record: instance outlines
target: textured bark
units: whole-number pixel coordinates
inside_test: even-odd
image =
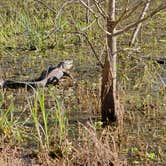
[[[117,106],[116,105],[116,61],[117,52],[116,41],[117,41],[116,36],[111,36],[107,34],[106,39],[107,50],[106,51],[107,53],[105,59],[104,67],[102,75],[102,79],[101,96],[101,104],[102,116],[102,120],[105,124],[106,123],[112,122],[117,120],[116,113]],[[107,30],[108,32],[113,34],[116,31],[115,26],[115,0],[108,0],[107,3],[108,8],[107,13],[108,14],[107,21]]]

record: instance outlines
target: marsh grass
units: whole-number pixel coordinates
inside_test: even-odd
[[[65,111],[61,109],[61,106],[60,101],[52,96],[50,96],[54,98],[52,99],[55,100],[55,105],[54,109],[48,110],[45,106],[45,102],[46,102],[44,89],[42,89],[35,91],[33,98],[29,103],[30,115],[32,118],[33,122],[35,126],[36,132],[36,137],[40,144],[40,146],[43,150],[44,149],[50,150],[50,146],[52,139],[56,138],[57,139],[56,141],[59,147],[61,147],[62,143],[63,142],[67,132],[67,119],[65,113]]]
[[[159,85],[160,77],[165,77],[165,66],[160,66],[151,61],[146,61],[140,57],[147,55],[156,56],[165,55],[165,12],[158,14],[161,16],[148,21],[143,27],[136,46],[140,47],[138,52],[128,48],[128,43],[129,33],[119,38],[119,43],[118,47],[124,51],[119,51],[118,67],[118,96],[124,108],[124,117],[122,126],[118,128],[114,126],[104,129],[99,119],[94,122],[85,123],[95,115],[100,116],[100,86],[101,70],[92,51],[84,37],[80,35],[75,35],[71,33],[80,30],[85,31],[88,36],[101,60],[102,60],[105,53],[105,36],[101,30],[97,28],[95,23],[87,29],[84,29],[88,24],[85,16],[87,11],[76,2],[70,3],[63,8],[66,1],[56,1],[46,0],[46,4],[54,9],[53,13],[46,7],[36,1],[5,1],[11,4],[0,9],[0,62],[5,72],[6,79],[24,80],[35,77],[50,64],[55,64],[63,59],[70,58],[74,59],[74,67],[73,71],[76,84],[68,84],[69,80],[65,80],[66,85],[61,84],[56,87],[51,87],[44,89],[39,89],[32,92],[26,92],[26,90],[0,90],[0,138],[1,142],[0,147],[2,165],[10,165],[16,163],[15,165],[36,165],[101,165],[165,165],[165,138],[166,134],[165,125],[165,87]],[[95,17],[90,15],[90,22]],[[82,124],[76,123],[82,120]]]
[[[27,43],[27,49],[32,50],[36,50],[36,49],[40,50],[44,49],[44,44],[45,46],[44,42],[45,28],[44,24],[42,20],[38,20],[35,16],[33,22],[34,22],[32,25],[32,22],[27,14],[23,12],[21,13],[20,11],[20,19],[19,19],[21,27],[23,28],[23,31],[24,35],[22,36],[26,37],[25,40],[26,41],[22,43]]]
[[[89,165],[122,165],[118,153],[118,148],[116,143],[115,138],[112,134],[112,132],[113,130],[109,128],[102,130],[98,130],[93,124],[89,123],[85,124],[87,125],[80,124],[79,131],[79,137],[78,141],[82,141],[78,144],[78,146],[75,153],[74,151],[73,160],[74,160],[76,165],[80,165],[84,164]],[[125,161],[123,161],[123,164],[125,164]],[[114,135],[116,133],[115,131]]]
[[[22,127],[23,127],[22,120],[20,123],[20,117],[15,118],[15,112],[17,112],[17,109],[14,104],[13,100],[13,96],[11,94],[10,99],[10,103],[7,107],[5,111],[4,110],[3,108],[2,110],[3,104],[1,105],[0,109],[1,113],[0,124],[1,128],[1,132],[4,133],[4,139],[11,139],[11,143],[13,139],[14,143],[15,141],[19,143],[21,143],[23,141],[22,134],[23,134]],[[4,96],[5,96],[5,93],[2,92],[1,94]],[[0,102],[3,103],[3,101]]]
[[[73,103],[69,104],[73,98],[75,102],[75,96],[70,95],[70,98],[66,98],[64,95],[69,92],[67,89],[65,94],[60,91],[61,97],[59,95],[58,89],[50,88],[48,97],[45,90],[41,89],[37,91],[30,97],[28,106],[24,116],[29,112],[26,118],[26,122],[21,120],[21,115],[17,118],[19,123],[10,122],[10,131],[21,134],[13,135],[3,132],[3,136],[8,137],[11,145],[17,145],[18,135],[20,135],[20,139],[25,141],[26,140],[29,145],[33,141],[32,151],[37,150],[34,154],[38,156],[38,160],[33,156],[28,163],[33,163],[33,159],[35,158],[35,164],[39,161],[43,164],[47,161],[47,163],[62,164],[66,165],[69,164],[71,165],[76,164],[78,165],[87,163],[87,165],[96,164],[103,164],[108,165],[112,164],[117,165],[138,164],[142,163],[146,164],[159,163],[165,162],[163,161],[164,153],[162,144],[157,143],[158,141],[163,142],[165,135],[164,128],[159,119],[163,117],[164,104],[164,97],[161,101],[161,94],[153,93],[151,95],[147,92],[145,96],[139,96],[134,93],[130,92],[130,95],[124,93],[120,100],[127,104],[125,106],[125,117],[123,127],[119,129],[115,127],[111,127],[103,130],[99,122],[85,124],[77,124],[74,129],[68,124],[68,119],[66,115],[66,107],[63,105],[69,100],[67,109],[72,110]],[[8,124],[4,122],[7,117],[7,122],[11,120],[11,116],[16,110],[16,105],[14,110],[12,103],[9,110],[3,116],[1,115],[4,126],[8,126]],[[80,91],[78,88],[75,93],[83,100],[85,98],[90,97],[90,94],[85,90]],[[51,105],[54,104],[50,109],[46,107],[47,100],[51,98]],[[32,124],[29,128],[25,127],[27,122]],[[142,93],[142,86],[136,88]],[[89,101],[87,100],[82,102],[87,105]],[[70,132],[78,133],[71,136]],[[150,139],[149,135],[154,135]],[[80,84],[81,87],[86,85]],[[161,129],[157,127],[161,125]],[[23,143],[20,142],[19,147]],[[23,153],[27,153],[25,149]],[[10,162],[10,154],[8,160]],[[62,99],[66,100],[65,103]],[[31,150],[29,155],[32,153]],[[13,127],[14,125],[18,127]],[[20,159],[22,154],[20,154]]]

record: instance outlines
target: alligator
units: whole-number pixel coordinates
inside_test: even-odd
[[[61,62],[55,67],[50,67],[46,70],[45,70],[41,73],[40,77],[37,78],[32,80],[20,81],[5,80],[2,78],[2,74],[0,74],[0,87],[4,89],[5,88],[15,89],[22,88],[32,88],[45,87],[51,84],[52,84],[56,85],[59,81],[59,80],[65,76],[72,78],[70,74],[68,73],[69,69],[71,69],[73,65],[73,61],[72,59],[68,59]]]

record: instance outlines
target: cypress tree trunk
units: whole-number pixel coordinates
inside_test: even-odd
[[[116,89],[116,67],[117,47],[117,37],[115,36],[110,36],[108,33],[106,36],[106,46],[107,46],[106,50],[106,54],[104,66],[102,76],[101,98],[101,102],[102,120],[103,122],[109,124],[107,123],[113,122],[117,120],[116,112],[117,108]],[[107,0],[107,15],[108,13],[107,22],[107,30],[108,32],[113,34],[116,31],[115,26],[115,1],[117,0]]]

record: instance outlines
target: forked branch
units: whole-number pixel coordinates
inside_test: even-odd
[[[133,7],[132,9],[128,9],[128,3],[126,4],[123,12],[119,18],[116,22],[116,26],[119,22],[122,22],[120,21],[128,18],[143,4],[143,1],[142,1],[140,2]]]
[[[160,5],[160,6],[145,17],[135,22],[130,24],[124,28],[120,30],[119,30],[115,33],[112,35],[115,36],[119,35],[127,31],[136,26],[140,23],[144,22],[145,21],[151,17],[152,17],[161,11],[165,9],[166,9],[166,4],[162,5]]]
[[[122,29],[118,30],[114,33],[111,33],[106,30],[104,30],[106,34],[107,34],[111,36],[117,36],[125,32],[126,32],[132,28],[133,28],[138,25],[138,24],[143,22],[150,18],[151,17],[152,17],[161,11],[166,9],[166,3],[159,6],[159,7],[154,10],[149,14],[145,17],[136,21],[135,22],[128,25]]]

